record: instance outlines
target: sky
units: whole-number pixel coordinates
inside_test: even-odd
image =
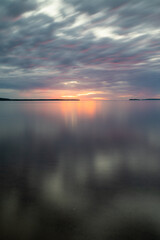
[[[107,100],[135,98],[160,97],[160,0],[61,0],[0,0],[0,97],[23,98],[71,98]]]

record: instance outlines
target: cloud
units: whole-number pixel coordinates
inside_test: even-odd
[[[36,1],[28,0],[23,1],[19,0],[1,0],[0,3],[0,14],[1,18],[13,18],[18,17],[24,13],[35,10],[38,6],[37,2]]]
[[[60,1],[56,13],[52,15],[48,10],[49,4],[45,9],[45,3],[41,4],[37,1],[11,1],[7,0],[0,3],[1,11],[0,36],[0,62],[1,66],[0,75],[0,88],[5,89],[25,90],[30,89],[72,89],[78,92],[83,90],[94,91],[98,89],[100,91],[120,95],[128,92],[133,95],[144,89],[156,94],[160,93],[159,91],[160,47],[160,28],[158,24],[159,14],[159,1],[153,0],[151,5],[150,0],[132,1],[121,0],[109,1],[104,0],[98,1],[84,1],[70,0]],[[75,80],[79,84],[64,84],[64,82],[74,82]]]
[[[132,12],[131,7],[132,7],[136,5],[139,8],[137,9],[141,9],[141,12],[146,13],[147,11],[147,14],[150,6],[150,11],[148,12],[151,12],[156,9],[160,6],[160,4],[159,0],[153,0],[151,3],[150,0],[140,0],[142,1],[136,0],[113,0],[101,0],[97,1],[95,0],[91,1],[87,1],[83,0],[82,1],[74,0],[65,0],[65,2],[74,6],[75,8],[76,9],[82,12],[85,12],[92,15],[105,9],[114,10],[121,10],[121,8],[128,6],[128,13]],[[144,9],[141,7],[145,7]]]

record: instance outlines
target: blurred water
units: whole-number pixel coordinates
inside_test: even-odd
[[[160,108],[160,101],[126,101],[120,102],[116,101],[92,102],[83,102],[0,102],[0,239],[31,240],[45,239],[94,240],[105,240],[160,239]]]

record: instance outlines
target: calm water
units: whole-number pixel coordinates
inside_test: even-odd
[[[160,114],[160,101],[125,102],[107,101],[105,102],[0,102],[0,239],[29,240],[50,239],[61,240],[141,240],[160,239]]]

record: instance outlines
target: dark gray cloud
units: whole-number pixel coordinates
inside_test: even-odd
[[[98,1],[94,0],[90,1],[80,0],[82,1],[74,0],[64,0],[68,3],[72,5],[78,10],[84,12],[86,12],[90,14],[94,14],[105,9],[116,10],[119,8],[127,6],[129,7],[128,11],[128,15],[133,10],[131,10],[134,5],[137,4],[138,4],[139,9],[145,14],[147,12],[148,14],[148,7],[150,7],[151,8],[149,12],[150,12],[154,9],[158,9],[156,8],[160,7],[160,3],[159,0],[152,0],[152,2],[149,0],[127,0],[100,0]],[[143,6],[146,8],[142,9],[142,7]]]
[[[76,10],[81,12],[82,13],[86,13],[90,15],[93,15],[104,11],[105,17],[102,18],[104,19],[116,15],[117,17],[114,22],[114,25],[121,28],[121,31],[125,29],[126,30],[129,28],[138,26],[139,25],[147,25],[148,27],[154,25],[158,27],[159,27],[160,17],[160,1],[158,0],[152,0],[154,1],[146,0],[133,0],[102,0],[96,1],[98,0],[88,1],[84,0],[80,1],[76,0],[65,0],[68,4],[73,5]]]
[[[125,0],[101,0],[97,1],[97,0],[88,1],[82,0],[83,1],[73,0],[66,0],[67,3],[71,4],[78,10],[84,12],[86,12],[90,14],[94,14],[107,8],[113,9],[121,6],[131,1]]]
[[[134,89],[135,87],[135,91],[142,91],[142,90],[146,91],[150,91],[158,94],[160,90],[160,73],[155,71],[152,71],[152,69],[148,70],[144,69],[146,70],[141,71],[143,70],[137,71],[133,71],[131,76],[130,79],[130,86],[131,84]]]
[[[0,3],[0,15],[1,19],[8,18],[13,18],[18,17],[22,14],[27,12],[35,10],[38,6],[37,2],[36,1],[28,0],[23,1],[19,0],[1,0]]]

